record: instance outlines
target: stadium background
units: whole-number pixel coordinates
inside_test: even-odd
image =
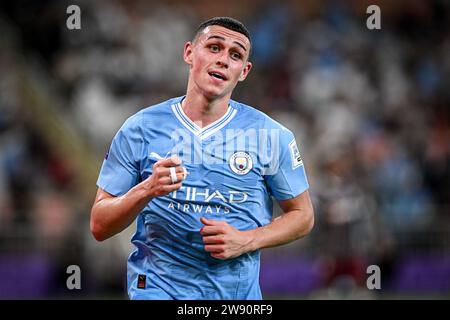
[[[125,275],[131,229],[102,243],[95,242],[89,231],[89,215],[96,188],[95,183],[103,157],[115,132],[127,117],[141,108],[185,92],[187,69],[182,60],[182,47],[200,21],[216,15],[234,16],[247,24],[254,39],[253,69],[247,81],[239,85],[233,98],[258,107],[295,132],[308,173],[316,215],[316,226],[308,237],[286,246],[264,250],[260,280],[266,298],[287,299],[335,299],[450,298],[450,176],[450,30],[448,1],[227,1],[18,1],[1,2],[0,19],[0,298],[125,298]],[[382,290],[369,291],[366,287],[366,267],[372,264],[380,265]],[[81,267],[82,289],[70,291],[66,288],[66,267],[73,264]],[[366,7],[375,3],[381,7],[381,30],[368,30]],[[72,3],[81,7],[81,30],[68,30],[66,9]]]

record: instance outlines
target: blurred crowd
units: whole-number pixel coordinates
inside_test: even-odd
[[[368,264],[379,264],[387,282],[400,258],[411,255],[446,257],[450,256],[450,41],[450,6],[447,1],[381,1],[381,30],[369,30],[366,26],[366,4],[354,2],[250,1],[244,4],[234,0],[223,6],[203,1],[172,1],[155,3],[146,1],[16,1],[1,5],[0,24],[0,273],[18,275],[42,274],[42,291],[27,291],[29,296],[55,297],[65,293],[65,268],[72,263],[88,269],[83,284],[92,296],[120,296],[124,294],[124,274],[129,237],[122,237],[112,245],[95,243],[89,232],[89,212],[93,197],[80,197],[82,184],[76,183],[79,168],[71,161],[71,154],[63,149],[36,117],[47,113],[34,105],[36,95],[45,94],[65,126],[88,146],[99,166],[114,134],[127,117],[142,108],[185,92],[188,69],[182,59],[183,44],[193,36],[196,26],[202,21],[215,15],[233,15],[248,26],[253,38],[253,68],[249,78],[236,89],[233,99],[256,107],[278,120],[295,133],[308,174],[316,215],[316,225],[311,235],[290,245],[265,251],[263,261],[307,256],[320,270],[313,297],[328,297],[321,290],[336,287],[363,288]],[[81,30],[67,30],[65,7],[77,3],[81,9]],[[20,295],[16,282],[10,281],[10,287],[0,283],[0,298]],[[446,269],[447,278],[438,279],[450,293],[450,272]]]

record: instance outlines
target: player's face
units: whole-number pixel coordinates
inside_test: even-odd
[[[190,67],[190,74],[189,81],[192,81],[195,89],[210,99],[214,99],[229,95],[232,91],[239,81],[243,81],[247,76],[252,66],[248,59],[250,48],[250,41],[242,34],[220,26],[213,26],[206,27],[193,44],[189,42],[185,44],[184,58]]]

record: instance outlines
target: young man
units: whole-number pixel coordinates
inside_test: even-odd
[[[259,283],[260,249],[285,244],[308,234],[314,225],[313,210],[308,192],[308,184],[304,168],[293,134],[288,130],[261,112],[230,99],[233,90],[238,83],[246,78],[253,65],[248,61],[251,49],[250,35],[243,24],[231,18],[219,17],[201,23],[193,40],[184,45],[184,59],[190,69],[186,95],[169,100],[142,110],[128,119],[115,136],[103,164],[97,184],[98,190],[91,214],[91,231],[97,240],[102,241],[122,231],[137,218],[137,230],[131,241],[136,247],[128,261],[128,294],[131,299],[262,299]],[[272,196],[279,202],[284,214],[272,221]]]

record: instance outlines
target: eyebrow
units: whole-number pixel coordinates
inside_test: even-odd
[[[208,40],[212,38],[213,38],[219,39],[224,41],[227,39],[223,38],[225,37],[214,35],[211,36],[206,39]],[[239,46],[245,51],[247,51],[247,50],[240,42],[234,41],[232,42],[236,44]]]

